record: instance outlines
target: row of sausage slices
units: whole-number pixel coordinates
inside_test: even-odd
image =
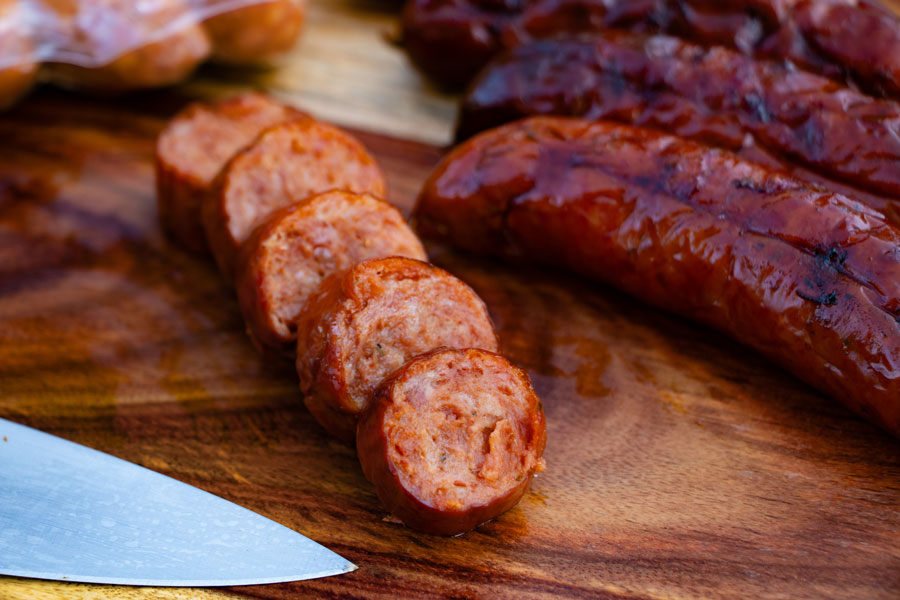
[[[184,247],[199,252],[211,252],[224,276],[234,283],[251,340],[264,353],[295,355],[301,390],[308,409],[325,429],[343,441],[355,440],[362,469],[387,508],[409,526],[429,533],[452,535],[468,530],[516,505],[536,471],[542,470],[546,434],[544,412],[526,374],[497,354],[498,342],[485,304],[467,284],[429,263],[421,242],[394,206],[385,202],[385,180],[377,164],[361,144],[348,133],[262,95],[248,94],[212,105],[193,104],[173,119],[158,138],[156,165],[159,213],[163,227]]]

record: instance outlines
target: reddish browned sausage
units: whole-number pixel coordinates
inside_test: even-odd
[[[416,211],[422,233],[438,236],[469,250],[534,259],[562,266],[609,283],[652,304],[712,326],[761,351],[809,383],[834,396],[895,434],[900,432],[900,232],[876,212],[852,200],[742,160],[729,153],[647,130],[559,117],[535,117],[486,132],[455,149],[438,167],[423,188]]]
[[[258,348],[284,351],[296,349],[296,320],[308,297],[315,292],[323,279],[330,274],[344,270],[363,260],[391,256],[405,256],[427,261],[422,244],[396,208],[367,194],[331,191],[276,211],[266,222],[259,226],[243,245],[239,256],[236,280],[238,296],[249,334]]]
[[[386,188],[383,174],[373,158],[357,140],[337,127],[307,119],[276,125],[262,132],[252,144],[234,156],[221,171],[214,185],[214,191],[203,200],[202,214],[207,240],[221,270],[229,279],[233,279],[238,250],[247,237],[276,210],[302,200],[313,194],[338,189],[384,197]]]
[[[523,495],[534,472],[544,469],[542,456],[547,438],[543,408],[526,374],[500,356],[480,349],[438,351],[412,360],[390,376],[374,394],[372,402],[360,420],[357,436],[357,452],[365,475],[375,486],[379,498],[388,510],[412,528],[432,534],[451,535],[465,532],[513,507]]]
[[[643,32],[672,32],[700,43],[730,46],[750,55],[790,60],[825,76],[842,80],[847,76],[866,90],[900,95],[900,22],[897,17],[867,1],[837,0],[743,0],[725,3],[702,0],[409,0],[403,15],[403,38],[412,60],[436,81],[453,88],[466,84],[496,51],[526,40],[565,33],[594,32],[612,28]],[[849,40],[866,40],[866,43],[845,43]]]
[[[291,49],[298,38],[304,24],[306,15],[306,0],[272,0],[236,9],[213,17],[203,23],[212,42],[214,60],[230,64],[247,64],[265,60]]]
[[[666,36],[648,36],[617,32],[610,32],[580,38],[547,40],[524,44],[497,58],[479,77],[464,101],[458,131],[462,137],[509,120],[536,114],[556,114],[615,120],[651,127],[739,151],[750,132],[761,145],[777,155],[787,156],[825,175],[871,192],[900,197],[900,105],[896,101],[872,98],[820,76],[788,67],[784,63],[755,60],[719,46],[709,49]]]
[[[364,262],[325,280],[317,294],[310,298],[298,321],[297,336],[297,369],[306,406],[328,432],[346,441],[353,441],[358,416],[365,407],[373,390],[385,376],[413,357],[440,347],[497,349],[497,340],[484,303],[466,284],[443,270],[423,262],[406,258],[389,258]]]
[[[252,141],[263,129],[278,123],[305,117],[304,113],[259,94],[248,93],[214,104],[197,103],[190,105],[173,118],[161,133],[157,141],[155,162],[158,212],[162,226],[178,242],[187,249],[200,253],[208,251],[201,216],[202,201],[208,195],[215,176],[233,155]]]

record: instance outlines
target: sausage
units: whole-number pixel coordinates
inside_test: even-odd
[[[189,9],[183,0],[158,0],[153,3],[153,12],[148,14],[143,3],[126,0],[105,0],[79,3],[77,15],[62,15],[63,21],[69,23],[71,38],[80,40],[84,38],[92,54],[106,60],[96,67],[86,67],[73,64],[52,63],[47,66],[47,76],[51,82],[69,88],[109,93],[119,93],[133,90],[169,86],[187,79],[198,66],[209,57],[211,49],[209,38],[200,24],[190,22],[160,38],[160,31],[170,28],[172,23],[184,22]],[[120,48],[130,48],[124,54],[120,54]],[[142,44],[130,50],[136,42]]]
[[[238,250],[249,234],[275,211],[317,193],[338,189],[384,197],[386,185],[383,174],[373,158],[357,140],[337,127],[307,119],[301,119],[271,127],[263,131],[252,144],[232,157],[216,178],[211,193],[203,200],[202,215],[207,241],[222,272],[229,280],[233,280]]]
[[[871,2],[847,0],[747,0],[726,3],[692,0],[409,0],[403,14],[403,39],[412,61],[437,82],[452,88],[463,87],[498,50],[529,40],[567,33],[596,32],[612,28],[648,33],[673,33],[707,45],[725,45],[754,56],[790,61],[828,77],[844,81],[848,77],[857,85],[873,93],[900,94],[900,19]],[[847,40],[866,40],[867,44],[845,44]]]
[[[243,7],[209,18],[204,22],[204,26],[212,42],[214,61],[230,64],[250,64],[268,59],[291,49],[300,35],[306,16],[306,0],[270,0],[270,1]]]
[[[392,374],[376,391],[369,406],[361,417],[356,438],[359,459],[366,478],[375,485],[377,495],[387,509],[410,527],[430,534],[453,535],[467,531],[515,506],[525,492],[535,471],[545,470],[542,455],[547,441],[544,411],[527,375],[497,354],[476,349],[439,350],[413,359]]]
[[[39,66],[35,59],[35,43],[26,25],[27,17],[24,12],[23,4],[15,0],[0,0],[0,111],[12,106],[31,89],[36,79]]]
[[[297,333],[297,370],[306,406],[325,429],[342,440],[353,441],[358,416],[366,406],[373,390],[387,375],[413,357],[440,347],[460,348],[475,347],[493,351],[497,350],[497,339],[485,305],[472,289],[449,273],[423,262],[407,258],[392,257],[363,262],[342,273],[335,274],[324,280],[318,292],[309,299],[298,320]]]
[[[201,201],[209,194],[213,180],[226,162],[238,151],[249,144],[265,128],[282,122],[308,117],[305,113],[277,102],[266,96],[254,93],[246,93],[214,104],[198,103],[190,105],[173,118],[159,135],[156,147],[155,166],[158,212],[161,225],[183,247],[197,253],[208,253],[208,249],[201,219]]]
[[[449,153],[427,180],[414,213],[421,233],[449,241],[467,250],[564,266],[587,277],[606,282],[646,302],[713,327],[772,358],[794,374],[897,435],[900,428],[900,232],[875,211],[851,199],[742,160],[732,154],[653,131],[614,124],[559,117],[532,117],[478,135]]]
[[[743,146],[746,134],[751,132],[762,147],[805,165],[815,171],[873,193],[900,197],[900,102],[873,98],[819,76],[777,62],[756,60],[722,47],[705,48],[666,36],[648,36],[617,32],[609,32],[575,39],[555,39],[524,44],[499,57],[478,78],[462,105],[458,132],[462,137],[507,120],[534,114],[549,113],[613,120],[653,127],[737,151]]]
[[[391,256],[404,256],[427,261],[425,250],[398,210],[384,201],[369,195],[333,190],[279,210],[255,230],[243,245],[239,254],[236,281],[239,302],[251,338],[261,350],[293,351],[296,346],[296,321],[306,301],[326,276],[346,269],[363,260]]]

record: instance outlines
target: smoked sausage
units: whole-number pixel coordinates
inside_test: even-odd
[[[404,256],[427,261],[426,254],[417,236],[409,227],[398,210],[386,202],[370,195],[339,191],[332,191],[311,197],[299,203],[276,211],[268,220],[258,227],[243,245],[239,255],[236,281],[239,303],[251,338],[257,347],[264,350],[293,351],[296,346],[296,320],[307,299],[326,276],[346,269],[363,260],[391,256]]]
[[[484,302],[463,282],[439,268],[411,258],[392,257],[363,262],[342,273],[338,273],[325,279],[317,293],[309,299],[298,320],[297,335],[297,370],[306,406],[326,430],[342,440],[353,441],[358,416],[366,406],[373,390],[387,375],[413,357],[440,347],[497,349],[497,339]]]
[[[562,117],[534,117],[485,132],[456,148],[441,162],[423,187],[414,215],[422,233],[448,241],[468,250],[559,265],[612,285],[651,304],[718,329],[765,354],[812,385],[832,395],[896,435],[900,429],[900,232],[879,213],[853,200],[743,160],[727,152],[649,130]]]
[[[213,59],[218,62],[230,64],[250,64],[268,59],[287,51],[295,44],[304,25],[306,14],[306,0],[269,0],[269,1],[242,7],[210,18],[204,22],[204,26],[211,39]]]
[[[900,95],[900,19],[869,1],[839,0],[743,0],[725,3],[706,0],[409,0],[403,12],[403,40],[413,62],[440,84],[453,88],[463,87],[496,52],[524,41],[567,33],[596,32],[612,28],[648,33],[672,33],[703,44],[728,46],[752,56],[789,61],[830,78],[846,81],[846,77],[868,92]],[[866,40],[849,44],[847,40]]]
[[[387,509],[410,527],[430,534],[453,535],[465,532],[513,507],[525,492],[535,471],[544,470],[543,452],[546,444],[546,424],[542,406],[526,374],[498,355],[478,349],[439,350],[414,359],[399,368],[379,387],[359,422],[356,450],[365,476],[374,484],[378,496]]]
[[[819,173],[873,193],[900,197],[900,102],[873,98],[820,76],[778,62],[755,60],[722,47],[705,48],[664,35],[648,36],[616,32],[577,38],[546,40],[520,45],[491,63],[475,82],[462,105],[458,133],[461,138],[505,121],[535,114],[556,114],[615,120],[659,129],[736,151],[743,147],[746,134],[751,133],[759,144],[776,155],[788,157]]]
[[[246,93],[214,104],[198,103],[190,105],[173,118],[159,135],[156,148],[155,165],[158,214],[163,228],[183,247],[197,253],[208,252],[201,216],[202,201],[208,195],[215,176],[233,155],[252,141],[265,128],[283,122],[306,117],[305,113],[282,104],[266,96],[255,93]]]
[[[374,159],[356,139],[337,127],[309,119],[301,119],[277,125],[263,131],[250,146],[240,151],[229,161],[216,178],[212,192],[203,200],[202,215],[207,241],[222,272],[228,280],[233,280],[238,250],[247,237],[275,211],[317,193],[338,189],[384,197],[386,187],[384,177]]]

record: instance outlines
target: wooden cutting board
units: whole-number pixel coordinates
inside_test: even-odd
[[[394,3],[327,1],[313,5],[310,27],[297,52],[279,69],[260,72],[204,70],[193,83],[178,90],[104,101],[44,90],[0,118],[0,415],[152,468],[255,510],[317,540],[360,566],[355,573],[313,581],[220,590],[132,588],[59,583],[0,577],[0,599],[119,598],[493,598],[899,598],[900,594],[900,443],[727,338],[661,313],[605,287],[546,270],[515,268],[431,246],[431,259],[470,283],[488,304],[507,356],[528,370],[546,406],[549,433],[547,466],[518,507],[474,531],[449,540],[413,532],[388,517],[359,468],[353,449],[327,437],[302,406],[292,365],[263,361],[249,344],[233,294],[209,261],[183,252],[163,238],[157,223],[152,177],[153,139],[169,117],[192,98],[219,96],[252,85],[269,89],[324,117],[355,128],[388,173],[391,200],[408,212],[423,180],[442,152],[435,144],[449,139],[454,103],[429,89],[388,42]]]

